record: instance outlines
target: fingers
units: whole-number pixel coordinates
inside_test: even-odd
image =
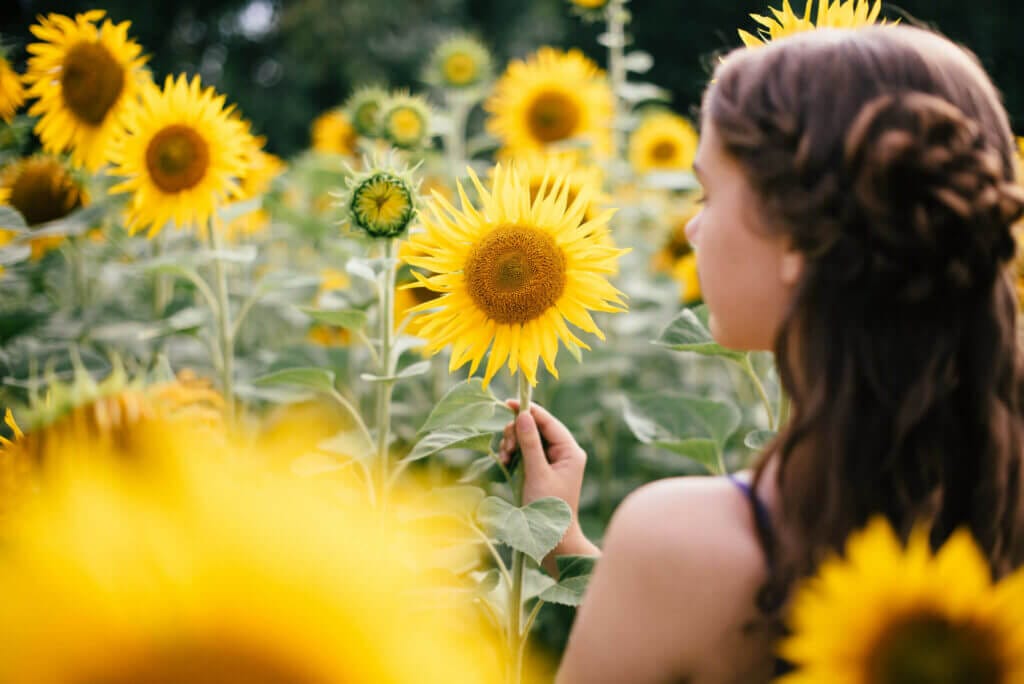
[[[566,444],[576,445],[576,440],[566,426],[540,405],[531,403],[530,411],[541,433],[550,445],[555,446]],[[506,403],[514,410],[518,410],[519,402],[510,398]]]
[[[518,415],[515,422],[516,434],[522,456],[526,479],[533,479],[540,475],[549,466],[537,425],[530,412],[525,412]]]

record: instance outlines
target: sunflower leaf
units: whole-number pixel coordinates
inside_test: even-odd
[[[0,248],[0,266],[6,266],[26,261],[31,257],[31,247],[28,245],[10,245]]]
[[[318,322],[325,324],[350,330],[356,330],[365,327],[367,320],[367,312],[357,309],[327,310],[320,309],[313,307],[300,307],[302,311]]]
[[[746,434],[744,441],[745,446],[753,450],[758,451],[764,448],[776,436],[777,432],[773,430],[768,430],[756,429]]]
[[[707,309],[704,305],[692,308],[684,308],[661,332],[655,343],[677,351],[691,352],[706,356],[719,357],[741,364],[745,357],[744,353],[722,347],[714,340],[707,326]]]
[[[475,460],[467,466],[461,477],[459,478],[458,482],[463,483],[472,482],[478,479],[496,465],[495,457],[489,454]]]
[[[596,564],[597,558],[592,556],[569,555],[555,557],[559,572],[559,579],[557,584],[540,593],[539,598],[547,602],[570,606],[578,606],[581,602],[585,591]]]
[[[629,428],[640,442],[653,445],[688,457],[713,470],[717,469],[718,457],[726,441],[739,426],[741,419],[740,410],[733,404],[676,393],[661,392],[656,394],[642,395],[623,400],[623,416]]]
[[[654,64],[654,59],[649,53],[642,51],[632,51],[624,56],[623,62],[626,69],[635,73],[644,73],[650,70]]]
[[[299,367],[280,370],[258,378],[252,382],[258,387],[265,386],[275,386],[288,385],[302,387],[326,393],[333,393],[335,389],[334,384],[335,376],[333,372],[322,368],[310,367]]]
[[[341,431],[324,440],[319,441],[316,448],[334,455],[364,462],[371,460],[376,454],[376,446],[370,442],[363,431],[354,428]]]
[[[571,510],[566,502],[554,497],[546,497],[519,508],[500,498],[491,496],[483,500],[477,510],[477,519],[493,537],[502,543],[526,554],[538,563],[560,542],[571,521]]]
[[[15,208],[8,206],[0,206],[0,229],[12,230],[27,229],[28,225],[23,216]]]
[[[429,433],[419,440],[402,462],[410,462],[422,459],[447,449],[458,448],[464,448],[484,452],[489,452],[494,432],[489,431],[483,432],[470,428],[450,428]]]
[[[499,431],[511,417],[511,410],[491,392],[483,387],[482,380],[473,378],[459,383],[445,394],[431,412],[424,424],[420,429],[421,434],[444,428],[474,428],[478,431]]]
[[[618,85],[617,94],[625,100],[629,102],[634,103],[650,100],[670,101],[671,97],[671,93],[663,88],[651,83],[633,82],[625,82]]]

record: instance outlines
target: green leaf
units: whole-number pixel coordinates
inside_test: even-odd
[[[560,542],[571,521],[571,510],[566,502],[554,497],[546,497],[535,501],[521,508],[517,508],[503,499],[494,496],[484,499],[477,511],[477,518],[498,541],[526,554],[538,563]]]
[[[0,206],[0,229],[16,230],[19,229],[27,229],[28,225],[24,218],[17,210],[10,206]]]
[[[350,274],[370,282],[376,284],[376,273],[366,258],[351,257],[346,263],[345,270]]]
[[[665,392],[638,396],[624,400],[623,415],[628,426],[639,441],[657,446],[694,459],[714,471],[717,465],[718,454],[729,437],[740,426],[741,414],[737,407],[728,403],[676,393]]]
[[[410,519],[416,519],[440,516],[451,516],[472,519],[480,504],[486,496],[484,490],[479,487],[464,485],[455,485],[431,490],[416,499],[415,506],[410,507],[408,512],[400,513],[404,517]]]
[[[365,327],[367,320],[367,312],[357,309],[329,310],[323,310],[313,307],[301,307],[302,311],[318,322],[328,325],[342,328],[350,330],[356,330]]]
[[[488,453],[494,433],[490,431],[482,432],[472,428],[453,428],[446,430],[441,430],[429,433],[417,442],[410,453],[401,462],[410,462],[422,459],[446,449],[457,448],[465,448]]]
[[[281,370],[258,378],[253,381],[255,386],[275,386],[288,385],[302,387],[330,394],[335,391],[334,384],[335,377],[333,372],[325,369],[313,367],[301,367]]]
[[[701,355],[722,357],[740,364],[746,356],[741,352],[724,348],[715,342],[707,326],[707,311],[704,305],[693,308],[684,308],[666,327],[655,341],[655,343],[677,351],[693,352]]]
[[[31,247],[26,243],[21,245],[10,245],[0,248],[0,266],[8,266],[17,263],[23,262],[29,259],[31,255]]]
[[[624,55],[623,62],[626,69],[635,73],[644,73],[650,70],[654,63],[654,59],[649,53],[642,51],[633,51]]]
[[[411,364],[392,376],[380,376],[369,373],[362,373],[359,378],[368,382],[395,382],[399,380],[420,376],[430,371],[431,365],[429,359]]]
[[[540,593],[539,598],[547,602],[570,606],[578,606],[581,602],[598,557],[590,556],[569,555],[556,557],[556,561],[559,571],[559,579],[557,584]]]
[[[524,603],[540,596],[545,592],[556,586],[556,581],[544,572],[538,569],[531,567],[524,568],[522,599]]]
[[[457,427],[468,427],[477,428],[479,432],[484,430],[495,431],[502,429],[511,418],[511,410],[488,390],[483,389],[482,380],[474,378],[457,384],[445,394],[431,412],[421,429],[421,433],[431,432],[442,428]],[[499,419],[495,420],[496,414]]]
[[[475,481],[496,465],[495,457],[489,454],[475,460],[467,466],[464,472],[458,481],[461,483],[471,482]]]
[[[759,429],[749,432],[745,437],[744,442],[745,446],[755,451],[759,451],[766,447],[771,440],[775,438],[777,432],[773,430],[764,430]]]

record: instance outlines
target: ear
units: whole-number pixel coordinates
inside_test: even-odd
[[[783,253],[779,262],[779,276],[782,283],[788,286],[795,286],[800,279],[803,273],[805,260],[802,252],[792,248],[788,248]]]

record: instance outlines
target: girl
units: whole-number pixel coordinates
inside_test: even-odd
[[[557,680],[562,684],[613,682],[765,682],[786,667],[772,657],[786,598],[794,582],[813,573],[819,561],[878,513],[905,535],[922,519],[931,525],[933,545],[940,545],[956,527],[969,528],[998,578],[1024,562],[1024,485],[1021,357],[1016,338],[1017,303],[1007,267],[1015,251],[1010,226],[1021,214],[1024,195],[1015,184],[1015,143],[999,95],[973,55],[934,33],[891,24],[850,30],[817,30],[731,54],[718,65],[703,101],[701,143],[694,167],[705,193],[703,209],[689,225],[713,335],[725,347],[774,351],[782,383],[793,401],[792,418],[746,478],[674,478],[649,484],[625,499],[608,526],[602,557],[577,617]],[[586,456],[562,424],[538,406],[507,427],[501,450],[506,460],[518,443],[525,471],[525,501],[556,495],[577,509]],[[600,553],[575,522],[552,555]]]

